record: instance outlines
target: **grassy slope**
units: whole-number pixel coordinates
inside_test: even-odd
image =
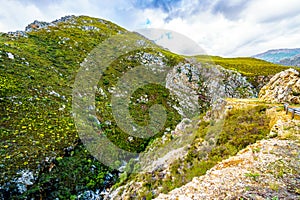
[[[53,197],[68,197],[85,189],[99,188],[103,182],[107,169],[98,162],[80,145],[71,151],[69,157],[65,157],[64,148],[72,146],[78,142],[78,137],[71,114],[71,103],[72,85],[80,63],[94,47],[109,36],[125,30],[112,23],[89,17],[82,16],[74,18],[70,21],[60,23],[56,26],[28,33],[28,37],[13,38],[4,33],[0,37],[0,148],[0,184],[7,182],[10,178],[15,176],[18,170],[27,169],[37,169],[40,165],[40,175],[36,185],[28,187],[29,191],[25,195],[38,195],[47,196],[54,190]],[[274,74],[287,68],[249,58],[235,59],[225,59],[218,57],[213,57],[214,62],[227,68],[236,70],[247,76],[264,75]],[[138,141],[134,146],[126,146],[125,138],[127,137],[114,124],[110,127],[105,127],[108,132],[113,133],[109,136],[122,148],[135,149],[139,147],[139,152],[144,149],[149,141]],[[115,76],[121,76],[120,69],[116,69],[117,65],[112,64],[102,82],[99,83],[105,90],[108,95],[108,88],[114,85]],[[147,89],[150,95],[156,93],[160,97],[146,105],[147,108],[156,103],[162,103],[167,105],[168,100],[162,97],[168,96],[168,92],[163,89],[154,86]],[[160,50],[166,58],[168,65],[173,66],[182,61],[182,57]],[[39,164],[47,157],[56,157],[56,166],[50,171]],[[168,127],[174,127],[179,119],[178,115],[169,108],[169,116]],[[111,119],[107,105],[99,98],[96,103],[99,110],[106,110],[105,117]],[[146,118],[138,107],[132,106],[132,112],[138,122],[141,116]],[[82,29],[82,25],[98,27],[101,31],[86,31]],[[116,62],[121,61],[128,66],[133,66],[137,64],[119,58]],[[133,95],[137,98],[146,91],[140,90]],[[91,166],[96,166],[97,171],[91,175],[90,170]],[[9,59],[7,52],[14,54],[14,59]],[[87,178],[78,180],[79,175]],[[108,85],[105,79],[112,80]],[[147,51],[155,54],[156,50]]]
[[[228,99],[228,104],[234,107],[226,113],[224,120],[214,120],[204,121],[201,116],[199,122],[192,130],[187,129],[186,132],[193,135],[193,141],[189,146],[187,155],[169,165],[168,173],[162,170],[158,170],[151,173],[145,173],[132,176],[125,176],[125,181],[122,183],[127,183],[131,181],[143,184],[136,184],[143,186],[138,186],[138,191],[130,189],[124,188],[127,192],[125,197],[129,198],[130,195],[135,199],[151,199],[155,197],[160,193],[166,193],[191,181],[194,177],[203,175],[211,168],[219,162],[231,156],[236,155],[236,153],[250,144],[267,137],[270,131],[270,120],[266,113],[266,110],[273,106],[272,105],[259,102],[246,101],[240,105],[233,100]]]
[[[0,38],[1,55],[0,60],[0,110],[0,185],[6,183],[16,176],[17,171],[29,169],[39,173],[38,178],[33,186],[28,186],[28,191],[20,196],[35,197],[41,196],[51,198],[59,197],[64,199],[87,189],[101,188],[107,173],[112,171],[101,164],[86,151],[81,144],[75,145],[80,142],[71,113],[72,103],[72,86],[80,64],[91,50],[108,37],[117,33],[127,31],[112,23],[94,18],[81,16],[53,26],[28,33],[28,37],[10,37],[6,34],[2,34]],[[130,146],[127,141],[128,135],[120,130],[115,123],[109,107],[110,97],[109,89],[115,85],[119,77],[130,68],[140,64],[126,58],[139,52],[137,51],[117,58],[105,72],[98,86],[102,88],[109,98],[104,100],[100,94],[96,94],[96,105],[98,117],[103,126],[101,127],[110,139],[121,148],[134,151],[142,151],[150,140],[137,139]],[[154,98],[142,107],[147,110],[152,104],[160,103],[167,106],[168,120],[165,126],[173,128],[178,123],[180,116],[170,105],[174,103],[169,96],[169,92],[157,85],[151,85],[136,91],[133,95],[133,102],[145,93]],[[160,51],[163,55],[164,62],[170,66],[174,66],[184,58],[163,50],[155,49],[147,49],[140,53],[146,52],[156,54]],[[143,125],[144,121],[141,117],[147,118],[139,106],[131,104],[131,113],[138,123]],[[83,30],[82,26],[94,26],[100,30]],[[56,158],[51,164],[43,162],[47,158]],[[10,191],[17,191],[16,185],[9,185]],[[64,148],[76,146],[66,153]],[[18,193],[13,196],[5,196],[9,198],[18,198]],[[111,121],[111,125],[104,125],[107,120]],[[11,53],[15,59],[7,57]],[[78,177],[86,177],[82,179]]]
[[[72,85],[79,65],[90,51],[100,42],[119,31],[126,31],[110,22],[100,21],[95,18],[81,16],[66,22],[62,22],[54,26],[28,33],[28,37],[13,38],[3,33],[0,38],[0,104],[0,181],[0,185],[8,181],[15,176],[17,171],[23,169],[39,169],[43,171],[41,164],[46,157],[50,158],[62,156],[64,147],[72,146],[78,141],[78,137],[71,114],[71,103]],[[53,180],[59,178],[58,182],[63,183],[67,178],[62,176],[63,172],[69,177],[70,168],[77,177],[79,173],[85,175],[89,169],[79,169],[75,166],[71,169],[71,163],[88,167],[93,165],[100,166],[88,153],[81,152],[82,160],[74,159],[70,162],[66,160],[69,166],[55,170],[41,178],[40,185],[32,188],[46,194],[50,187],[43,186],[54,184]],[[82,25],[98,27],[101,31],[86,31],[82,29]],[[14,54],[14,59],[9,59],[7,53]],[[86,185],[91,181],[81,180],[76,183],[82,182]],[[73,180],[69,178],[67,184]],[[14,187],[10,186],[13,192]],[[61,193],[68,193],[68,190]]]
[[[281,71],[289,68],[289,67],[271,63],[258,59],[247,57],[228,58],[224,58],[217,56],[211,56],[208,58],[205,56],[197,56],[198,61],[211,61],[218,65],[220,65],[225,68],[237,71],[242,74],[242,75],[251,77],[252,76],[266,76],[275,74]]]
[[[209,56],[211,57],[203,56],[198,56],[196,57],[198,61],[204,61],[212,62],[225,68],[228,69],[236,71],[240,73],[247,78],[249,82],[256,86],[259,84],[257,78],[260,76],[266,76],[275,75],[275,74],[287,69],[291,68],[295,68],[296,70],[300,71],[300,68],[294,67],[290,67],[277,64],[275,64],[258,59],[254,58],[243,57],[233,58],[224,58],[217,56]]]

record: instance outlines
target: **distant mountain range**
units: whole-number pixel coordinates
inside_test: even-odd
[[[270,50],[266,52],[252,56],[252,57],[264,60],[270,62],[278,64],[280,64],[288,66],[296,66],[300,67],[300,48],[297,48],[293,49],[278,49]]]

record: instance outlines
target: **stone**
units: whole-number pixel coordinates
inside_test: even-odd
[[[14,55],[12,53],[8,52],[7,54],[8,58],[13,59],[14,59]]]
[[[185,63],[181,63],[175,67],[167,74],[166,83],[166,88],[168,88],[172,94],[176,96],[179,102],[179,107],[174,108],[184,117],[191,118],[205,111],[210,105],[218,105],[221,99],[228,98],[251,98],[257,96],[255,89],[242,75],[234,71],[225,69],[220,66],[211,64],[212,65],[205,65],[201,63],[194,62],[193,60],[189,60]]]
[[[300,77],[299,72],[294,69],[290,69],[286,70],[279,73],[273,76],[268,84],[264,86],[261,90],[259,94],[259,98],[264,101],[272,103],[284,103],[299,104],[300,102]]]

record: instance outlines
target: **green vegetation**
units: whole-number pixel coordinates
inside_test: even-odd
[[[154,49],[146,49],[142,51],[135,51],[125,55],[114,61],[107,69],[99,81],[98,87],[103,89],[103,90],[106,95],[104,96],[99,93],[96,94],[96,106],[99,111],[97,114],[99,116],[100,122],[104,124],[106,120],[110,122],[109,126],[104,125],[107,137],[119,147],[128,151],[135,152],[140,152],[144,150],[149,142],[155,138],[151,137],[147,139],[137,138],[133,138],[134,142],[128,142],[128,138],[130,135],[124,132],[118,127],[112,114],[112,108],[106,104],[112,98],[109,89],[116,86],[119,78],[130,69],[140,65],[140,59],[128,60],[128,56],[147,53],[158,56],[163,52],[163,60],[171,67],[178,64],[182,59],[182,58],[171,53],[164,51],[160,52]],[[149,109],[152,105],[159,104],[166,108],[167,116],[167,120],[161,132],[154,137],[158,137],[162,135],[165,128],[170,127],[172,130],[180,120],[182,118],[172,106],[177,103],[173,99],[168,90],[161,85],[153,84],[149,84],[144,87],[136,90],[131,97],[131,102],[129,105],[129,110],[132,117],[138,125],[143,126],[148,125],[150,118],[149,113]],[[139,102],[139,99],[145,97],[146,102]],[[118,64],[122,62],[122,65]]]
[[[0,139],[0,185],[9,182],[16,174],[18,170],[26,169],[39,171],[39,167],[45,158],[50,158],[64,156],[64,148],[75,145],[78,138],[71,113],[72,91],[72,84],[82,61],[95,46],[110,36],[125,30],[110,22],[89,17],[82,16],[73,18],[66,22],[61,22],[54,26],[50,26],[46,29],[41,29],[27,33],[28,37],[12,37],[6,34],[1,34],[0,47]],[[60,164],[55,166],[52,172],[43,177],[43,173],[39,176],[38,185],[34,185],[26,194],[32,196],[28,193],[38,193],[43,190],[44,185],[51,184],[53,179],[61,172],[60,187],[65,187],[57,191],[65,191],[56,196],[67,195],[65,189],[69,188],[70,192],[74,192],[73,179],[69,173],[74,173],[72,176],[79,176],[90,169],[80,169],[89,158],[83,156],[79,162],[74,158],[58,160]],[[81,29],[83,25],[96,27],[101,31]],[[68,167],[63,169],[67,162],[69,166],[78,167],[77,171],[70,172]],[[77,181],[76,186],[79,189],[89,183]],[[14,55],[13,59],[8,57],[8,53]],[[102,169],[97,163],[97,170]],[[97,180],[94,187],[99,186]],[[63,173],[69,174],[63,177]],[[79,144],[78,149],[82,149]]]
[[[215,165],[216,163],[236,154],[240,150],[260,139],[266,137],[269,132],[269,121],[265,114],[266,106],[255,106],[257,107],[240,110],[240,109],[230,111],[225,120],[222,130],[220,132],[219,128],[214,129],[213,126],[219,126],[217,124],[206,122],[201,122],[200,126],[197,132],[196,139],[185,160],[185,167],[179,167],[175,164],[172,168],[174,172],[173,176],[181,176],[174,179],[179,181],[174,183],[173,183],[171,188],[167,187],[168,188],[165,192],[189,182],[193,177],[203,175],[209,169]],[[198,137],[212,143],[212,148],[207,152],[198,149],[196,143],[199,142]],[[185,176],[182,176],[178,169],[183,169]],[[215,145],[213,142],[214,136],[217,136]],[[182,161],[178,161],[177,165],[181,165]]]
[[[112,185],[117,177],[109,174],[108,173],[110,170],[97,161],[94,157],[92,157],[86,149],[81,145],[77,145],[75,148],[68,152],[68,154],[63,157],[57,157],[55,161],[51,163],[51,165],[46,167],[41,170],[35,184],[31,186],[28,186],[27,191],[21,195],[12,196],[11,199],[26,199],[30,198],[39,199],[41,198],[46,199],[56,199],[54,198],[66,199],[70,198],[74,195],[81,193],[83,191],[96,188],[101,189],[103,188],[103,183],[106,182],[106,185]]]
[[[256,173],[246,173],[245,176],[248,177],[252,178],[255,182],[257,179],[260,175],[261,174],[254,172]]]
[[[72,88],[76,74],[80,68],[80,64],[97,45],[112,35],[127,31],[108,21],[84,16],[72,18],[65,22],[27,33],[27,37],[13,37],[3,33],[0,37],[0,158],[0,186],[16,178],[19,170],[28,169],[34,173],[38,173],[38,178],[33,185],[27,187],[27,192],[21,195],[30,197],[47,196],[52,192],[52,197],[70,198],[82,191],[89,189],[93,190],[101,188],[106,174],[113,171],[99,163],[87,153],[82,144],[78,143],[79,137],[75,127],[72,115]],[[96,103],[97,117],[101,124],[101,128],[110,140],[123,149],[135,152],[143,151],[147,145],[154,137],[145,140],[135,137],[132,142],[128,142],[129,135],[118,128],[111,113],[110,100],[111,94],[108,90],[115,86],[119,78],[127,71],[140,64],[140,60],[129,59],[130,56],[141,55],[148,53],[154,56],[159,56],[166,65],[172,67],[185,59],[169,51],[158,49],[135,50],[115,59],[104,73],[98,84],[106,95],[105,99],[100,93],[96,93]],[[177,103],[167,90],[160,85],[151,84],[139,89],[133,94],[130,113],[138,125],[147,125],[149,118],[149,108],[155,104],[161,104],[165,106],[167,113],[167,121],[164,128],[168,127],[173,129],[181,117],[171,105]],[[9,198],[19,198],[16,185],[10,185],[11,194],[7,194]],[[75,151],[71,155],[66,156],[65,149],[69,147],[75,147]],[[150,99],[146,102],[136,103],[139,98],[146,94]],[[44,163],[45,158],[53,159],[54,165],[50,166]],[[82,25],[96,27],[91,30],[85,30]],[[90,173],[91,166],[95,167],[94,173]],[[161,136],[162,132],[155,136]],[[79,177],[85,177],[82,181]]]
[[[178,160],[171,164],[169,175],[163,175],[159,170],[152,173],[147,173],[131,178],[129,176],[129,181],[133,180],[137,182],[142,181],[145,183],[139,192],[137,198],[143,198],[150,199],[158,195],[150,192],[160,187],[162,188],[160,192],[166,193],[191,181],[194,177],[203,175],[211,168],[219,162],[231,156],[236,155],[237,152],[243,149],[250,144],[252,144],[268,136],[269,131],[269,123],[270,121],[266,115],[266,109],[270,106],[266,105],[256,105],[241,109],[234,109],[229,112],[226,117],[224,123],[222,121],[201,121],[197,130],[194,130],[195,138],[189,149],[187,156],[185,158]],[[247,176],[255,178],[259,175],[255,173],[250,173]],[[234,165],[238,163],[228,163]]]
[[[273,75],[282,71],[286,69],[291,68],[289,67],[271,63],[269,62],[254,58],[245,57],[231,58],[224,58],[217,56],[209,56],[211,57],[203,56],[197,56],[197,59],[204,62],[207,61],[213,62],[218,65],[220,65],[225,68],[232,70],[237,71],[243,75],[248,77],[259,76],[264,76]]]
[[[290,67],[277,64],[275,64],[262,60],[254,58],[243,57],[233,58],[224,58],[217,56],[196,56],[197,60],[201,62],[212,62],[225,68],[228,69],[236,71],[247,77],[248,81],[252,83],[256,88],[260,82],[259,77],[264,76],[266,76],[275,75],[275,74],[290,68],[294,68],[300,72],[300,69],[296,67]]]
[[[92,50],[103,41],[113,35],[127,31],[109,21],[83,16],[72,18],[65,22],[60,22],[53,26],[28,32],[26,37],[14,37],[4,33],[0,35],[0,166],[0,186],[7,186],[11,191],[5,193],[6,197],[14,199],[35,198],[53,199],[57,197],[61,199],[75,199],[78,194],[86,190],[102,189],[105,185],[111,186],[116,180],[117,172],[104,166],[89,154],[80,141],[74,122],[72,114],[72,89],[75,77],[79,69],[80,65]],[[219,122],[214,121],[208,122],[202,121],[194,133],[196,137],[185,160],[178,160],[171,167],[171,175],[162,180],[160,172],[153,174],[144,174],[142,178],[147,182],[144,186],[145,191],[141,191],[141,196],[148,199],[156,195],[148,192],[160,185],[163,189],[163,193],[188,182],[195,176],[201,175],[221,160],[235,154],[241,149],[254,142],[265,137],[268,131],[268,119],[265,119],[265,107],[259,106],[251,109],[229,111],[222,131],[218,132]],[[130,113],[135,122],[142,126],[148,125],[150,120],[149,109],[152,105],[161,104],[166,108],[167,120],[161,132],[155,136],[147,139],[133,138],[129,141],[129,135],[118,127],[112,114],[111,101],[111,88],[115,87],[120,77],[129,70],[141,64],[141,58],[130,59],[130,57],[147,53],[159,58],[170,68],[184,61],[183,57],[157,47],[132,51],[115,59],[108,67],[99,81],[98,86],[103,91],[95,93],[97,119],[100,123],[99,127],[110,140],[121,149],[136,152],[144,151],[149,144],[154,144],[155,138],[163,135],[166,129],[173,130],[182,118],[172,105],[178,105],[178,103],[166,88],[156,84],[149,84],[135,91],[131,97],[129,107]],[[235,70],[247,76],[254,84],[258,75],[272,75],[287,68],[250,58],[227,59],[218,57],[212,57],[214,62],[226,68]],[[18,178],[18,171],[27,169],[33,172],[36,179],[33,185],[28,185],[25,193],[19,194],[16,184],[4,185]],[[130,174],[124,173],[119,179],[118,186],[135,177]],[[199,151],[198,147],[203,141],[207,141],[210,146],[206,151]],[[206,62],[205,58],[198,56],[199,61]],[[107,177],[110,172],[112,176],[107,184]],[[87,31],[83,26],[95,27]],[[141,97],[146,97],[148,101],[140,101]],[[0,187],[0,192],[5,191]]]

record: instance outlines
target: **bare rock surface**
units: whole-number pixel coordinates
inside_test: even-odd
[[[286,140],[270,139],[272,140],[263,140],[243,150],[236,156],[228,159],[222,162],[207,172],[205,176],[193,178],[193,181],[183,186],[172,191],[168,195],[160,194],[157,199],[180,199],[184,200],[191,199],[235,199],[239,198],[254,199],[262,199],[278,197],[280,199],[299,199],[299,184],[300,186],[299,177],[293,173],[299,174],[299,161],[297,161],[297,156],[299,156],[299,144]],[[287,173],[290,169],[292,173]]]
[[[286,102],[288,103],[299,104],[300,102],[300,77],[299,72],[294,69],[288,69],[277,74],[271,78],[270,82],[261,89],[259,96],[259,98],[265,101],[275,103],[282,103]]]
[[[285,115],[284,112],[279,112],[275,115],[277,107],[269,111],[269,115],[274,116],[271,122],[272,128],[269,136],[275,136],[277,137],[259,141],[240,151],[237,155],[223,161],[218,164],[208,171],[204,176],[196,177],[190,182],[183,186],[175,189],[167,194],[160,194],[156,199],[162,200],[165,199],[177,200],[204,199],[283,199],[300,199],[300,120],[291,120],[289,116]]]
[[[243,150],[236,156],[228,159],[222,162],[213,168],[204,176],[194,178],[193,181],[180,188],[175,189],[168,194],[161,194],[157,199],[215,199],[234,199],[238,198],[255,199],[277,198],[282,199],[300,199],[299,192],[299,163],[297,155],[299,159],[299,144],[286,140],[270,139],[272,140],[263,140]],[[291,170],[291,174],[287,172]]]
[[[210,64],[197,63],[190,59],[188,63],[178,65],[168,73],[166,80],[166,86],[170,91],[170,92],[178,97],[180,107],[177,109],[180,114],[188,118],[204,110],[224,98],[250,98],[257,97],[255,89],[242,75],[234,71],[222,68],[221,66]]]

